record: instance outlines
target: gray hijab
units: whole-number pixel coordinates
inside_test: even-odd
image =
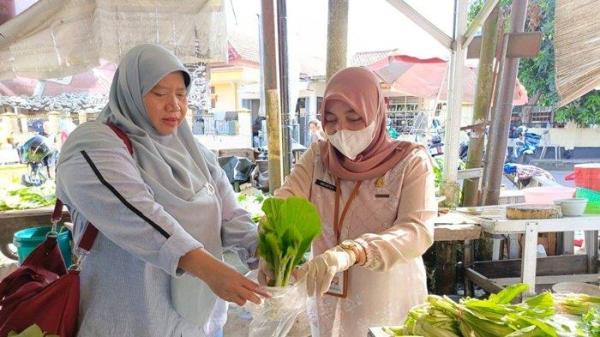
[[[60,159],[64,161],[83,150],[100,149],[104,150],[121,142],[114,133],[100,123],[111,123],[126,133],[131,141],[134,149],[133,159],[136,163],[142,178],[152,191],[155,201],[179,223],[186,232],[203,244],[204,248],[219,259],[222,255],[221,225],[222,221],[220,195],[210,172],[216,173],[219,168],[210,152],[196,143],[185,119],[173,134],[161,135],[153,127],[143,103],[143,96],[147,93],[165,76],[176,71],[182,71],[188,90],[190,83],[190,75],[179,60],[170,52],[161,46],[146,44],[134,47],[123,58],[114,76],[107,105],[98,117],[98,122],[92,122],[83,128],[86,132],[73,133],[63,148]],[[190,275],[185,274],[180,277],[171,279],[171,295],[175,309],[192,323],[202,326],[210,318],[216,302],[216,297],[202,281]]]
[[[163,200],[180,201],[192,201],[195,195],[206,185],[209,174],[204,156],[200,152],[185,119],[174,133],[169,135],[161,135],[153,128],[143,103],[143,97],[164,77],[172,72],[179,71],[183,73],[188,91],[191,82],[190,75],[181,62],[168,50],[158,45],[144,44],[132,48],[121,61],[114,76],[107,105],[98,117],[98,121],[112,123],[128,135],[134,147],[134,158],[140,170],[143,179]]]

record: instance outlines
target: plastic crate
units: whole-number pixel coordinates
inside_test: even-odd
[[[597,191],[600,191],[600,163],[592,163],[590,164],[579,164],[574,166],[574,172],[566,176],[564,180],[575,180],[575,185],[578,187],[589,189]]]
[[[578,187],[576,190],[576,198],[583,198],[588,199],[588,203],[586,208],[585,213],[590,214],[600,214],[600,191],[590,190],[592,189],[580,188]]]

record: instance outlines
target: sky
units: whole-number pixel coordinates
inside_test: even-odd
[[[356,52],[396,49],[401,53],[423,58],[436,56],[441,57],[448,57],[448,51],[419,27],[413,23],[385,0],[349,0],[348,47],[349,58]],[[295,38],[292,43],[296,43],[295,49],[304,54],[325,57],[327,34],[327,0],[288,0],[287,5],[288,19],[290,23],[290,31]],[[410,5],[451,37],[453,21],[454,0],[406,0]],[[225,0],[227,5],[228,24],[249,29],[257,29],[257,15],[260,11],[260,0]]]

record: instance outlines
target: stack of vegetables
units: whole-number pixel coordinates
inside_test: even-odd
[[[48,180],[43,185],[35,187],[26,187],[22,185],[3,182],[0,182],[0,211],[18,209],[28,209],[41,207],[51,205],[55,203],[55,185],[53,181]]]
[[[456,337],[554,337],[563,336],[600,337],[600,298],[596,297],[581,295],[564,296],[556,299],[552,294],[547,292],[528,298],[524,302],[517,304],[510,304],[514,299],[527,289],[527,285],[517,284],[506,288],[497,294],[493,294],[485,300],[466,298],[457,303],[445,296],[429,295],[425,304],[414,308],[409,312],[403,326],[383,328],[390,336]]]
[[[270,286],[285,287],[288,283],[294,268],[303,262],[305,254],[310,247],[312,241],[321,231],[320,219],[317,209],[307,199],[296,197],[291,197],[287,199],[270,198],[265,200],[262,207],[265,215],[260,221],[258,253],[266,262],[273,274]]]
[[[259,190],[253,188],[251,189],[247,189],[241,192],[236,194],[236,197],[239,205],[244,209],[251,214],[252,220],[255,222],[259,222],[260,218],[264,217],[264,213],[262,210],[262,205],[264,201],[268,197]]]

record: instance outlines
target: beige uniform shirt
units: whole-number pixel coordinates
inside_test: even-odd
[[[422,149],[416,149],[382,177],[363,181],[358,194],[349,209],[342,227],[340,241],[353,238],[366,248],[367,262],[364,266],[354,266],[349,269],[348,296],[344,299],[328,295],[315,298],[309,311],[313,336],[332,337],[366,337],[368,327],[401,324],[410,308],[424,302],[427,292],[425,270],[421,256],[433,243],[433,220],[437,212],[433,172],[429,155]],[[337,245],[333,227],[335,196],[335,178],[323,167],[318,144],[312,144],[294,168],[282,187],[274,194],[279,197],[300,196],[307,198],[318,207],[322,223],[322,235],[315,239],[312,246],[313,256]],[[343,208],[356,182],[341,180],[340,213]]]

